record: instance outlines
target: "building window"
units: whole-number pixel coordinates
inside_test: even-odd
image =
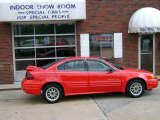
[[[107,58],[112,58],[113,56],[113,40],[114,42],[113,34],[93,34],[95,35],[90,35],[90,55],[93,56],[97,56]]]
[[[76,56],[76,46],[75,27],[75,23],[67,23],[47,24],[19,24],[13,25],[14,35],[13,34],[14,40],[14,44],[15,62],[16,70],[23,70],[29,65],[42,66],[50,62],[55,61],[61,59],[65,57],[74,56]]]

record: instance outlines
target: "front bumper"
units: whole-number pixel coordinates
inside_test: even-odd
[[[23,81],[21,83],[22,89],[25,93],[30,94],[36,95],[40,95],[41,91],[41,83],[40,82],[35,80],[31,80],[23,79]]]
[[[154,88],[158,87],[158,78],[152,78],[154,79],[150,79],[148,82],[148,90],[152,90],[150,89]]]

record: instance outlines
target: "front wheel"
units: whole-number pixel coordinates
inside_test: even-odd
[[[144,94],[145,86],[144,88],[144,83],[140,80],[135,80],[131,81],[128,83],[126,91],[127,95],[129,95],[131,97],[137,98],[143,95]]]
[[[42,94],[41,95],[44,100],[49,103],[55,103],[62,99],[63,97],[63,91],[61,87],[59,85],[55,84],[50,84],[46,86],[45,86],[43,90],[42,89]]]

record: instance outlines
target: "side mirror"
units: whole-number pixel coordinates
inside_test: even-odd
[[[111,72],[115,71],[111,68],[109,68],[109,70],[106,71],[113,73]]]

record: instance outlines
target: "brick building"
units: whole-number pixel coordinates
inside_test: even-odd
[[[149,70],[155,74],[160,75],[160,12],[160,0],[145,0],[141,1],[137,0],[76,0],[78,1],[70,0],[44,0],[29,1],[27,0],[22,1],[20,0],[6,0],[0,3],[0,83],[12,83],[16,81],[21,81],[25,74],[25,67],[28,65],[42,66],[52,61],[55,61],[64,57],[71,56],[99,56],[125,67],[130,67]]]

